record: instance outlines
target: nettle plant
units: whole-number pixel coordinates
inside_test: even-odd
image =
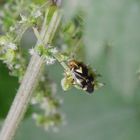
[[[85,15],[84,12],[79,10],[69,21],[65,21],[62,17],[63,10],[61,7],[61,0],[45,0],[45,2],[39,3],[31,1],[25,1],[17,0],[15,1],[10,1],[4,5],[1,11],[0,19],[3,33],[0,37],[0,60],[8,67],[10,75],[18,77],[20,85],[19,89],[8,114],[2,129],[1,134],[1,139],[6,140],[12,139],[12,135],[13,136],[20,122],[23,117],[29,103],[29,102],[37,107],[39,111],[33,113],[33,117],[36,121],[39,126],[43,126],[47,131],[49,127],[54,128],[62,122],[64,117],[60,111],[61,100],[56,97],[56,83],[51,79],[50,79],[45,70],[45,66],[53,65],[57,61],[64,68],[64,72],[61,83],[63,90],[67,90],[74,86],[75,87],[81,90],[81,92],[88,93],[92,93],[96,89],[103,85],[97,81],[99,74],[98,74],[81,61],[84,51],[83,33],[84,27],[84,23],[83,19]],[[28,51],[31,57],[29,61],[25,55],[21,46],[20,42],[22,38],[24,33],[31,28],[37,40],[35,47],[31,47]],[[12,117],[12,121],[10,120]]]

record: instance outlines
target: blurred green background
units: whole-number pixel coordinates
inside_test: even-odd
[[[57,133],[51,132],[46,132],[35,125],[31,117],[27,117],[22,123],[17,133],[15,140],[72,140],[70,139],[79,140],[136,140],[140,139],[140,84],[138,71],[140,70],[140,0],[103,0],[105,1],[97,0],[73,0],[69,1],[64,1],[64,16],[68,21],[79,7],[86,11],[85,30],[84,40],[86,45],[85,51],[86,57],[86,62],[96,69],[102,75],[101,80],[105,83],[104,87],[96,91],[92,95],[82,94],[82,91],[73,89],[65,93],[60,86],[60,81],[62,78],[63,69],[57,64],[48,68],[50,77],[55,81],[56,81],[58,90],[57,94],[63,98],[64,102],[61,109],[65,113],[66,119],[66,124],[60,127],[59,131]],[[8,72],[4,65],[0,64],[0,116],[2,121],[18,88],[17,78],[9,77]],[[31,46],[33,45],[35,40],[29,39],[31,33],[28,33],[28,37],[25,37],[23,41],[23,47],[25,42],[25,44]]]

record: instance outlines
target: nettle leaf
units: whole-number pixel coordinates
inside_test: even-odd
[[[131,98],[135,95],[135,89],[137,85],[136,71],[138,70],[140,62],[139,60],[140,44],[140,38],[139,40],[140,32],[139,26],[140,22],[140,18],[139,16],[140,10],[140,3],[137,1],[115,1],[107,0],[103,2],[101,1],[96,2],[94,1],[90,3],[93,5],[92,9],[88,10],[87,19],[85,40],[86,44],[88,59],[92,64],[97,64],[99,69],[103,70],[103,77],[105,76],[110,83],[110,84],[118,93],[122,95],[129,100]]]

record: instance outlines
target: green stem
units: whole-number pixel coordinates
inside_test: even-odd
[[[69,68],[65,62],[64,63],[64,59],[63,61],[62,58],[61,54],[58,53],[54,55],[55,58],[60,64],[64,69],[64,70],[68,71],[69,69]]]
[[[12,140],[22,119],[23,118],[26,111],[31,97],[34,89],[36,86],[38,82],[41,71],[41,69],[44,63],[42,58],[36,54],[34,54],[31,58],[26,72],[19,88],[17,94],[15,98],[8,114],[5,121],[0,134],[0,140]],[[59,24],[61,16],[58,10],[56,10],[53,15],[49,25],[47,31],[45,35],[45,42],[46,44],[50,43],[50,39],[51,41]],[[41,27],[46,29],[42,29],[42,31],[47,29],[46,28],[46,26],[44,27],[45,26]],[[37,42],[37,46],[38,44],[40,42]],[[41,35],[42,37],[42,32]],[[44,34],[43,35],[44,37]]]

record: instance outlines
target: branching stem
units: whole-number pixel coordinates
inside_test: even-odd
[[[19,88],[17,92],[17,94],[13,102],[9,112],[2,128],[0,135],[0,140],[12,140],[20,123],[21,123],[22,118],[23,118],[26,111],[31,97],[34,89],[35,88],[37,83],[38,83],[39,78],[43,64],[44,63],[42,58],[36,54],[34,54],[31,58],[26,72]],[[51,20],[44,38],[44,32],[40,33],[41,36],[43,36],[45,43],[48,44],[52,39],[59,24],[61,16],[58,10],[58,8],[54,13]],[[43,27],[42,31],[46,30],[46,28],[43,24],[42,29]],[[37,42],[37,46],[39,43],[40,42]],[[46,21],[46,18],[45,19]]]

